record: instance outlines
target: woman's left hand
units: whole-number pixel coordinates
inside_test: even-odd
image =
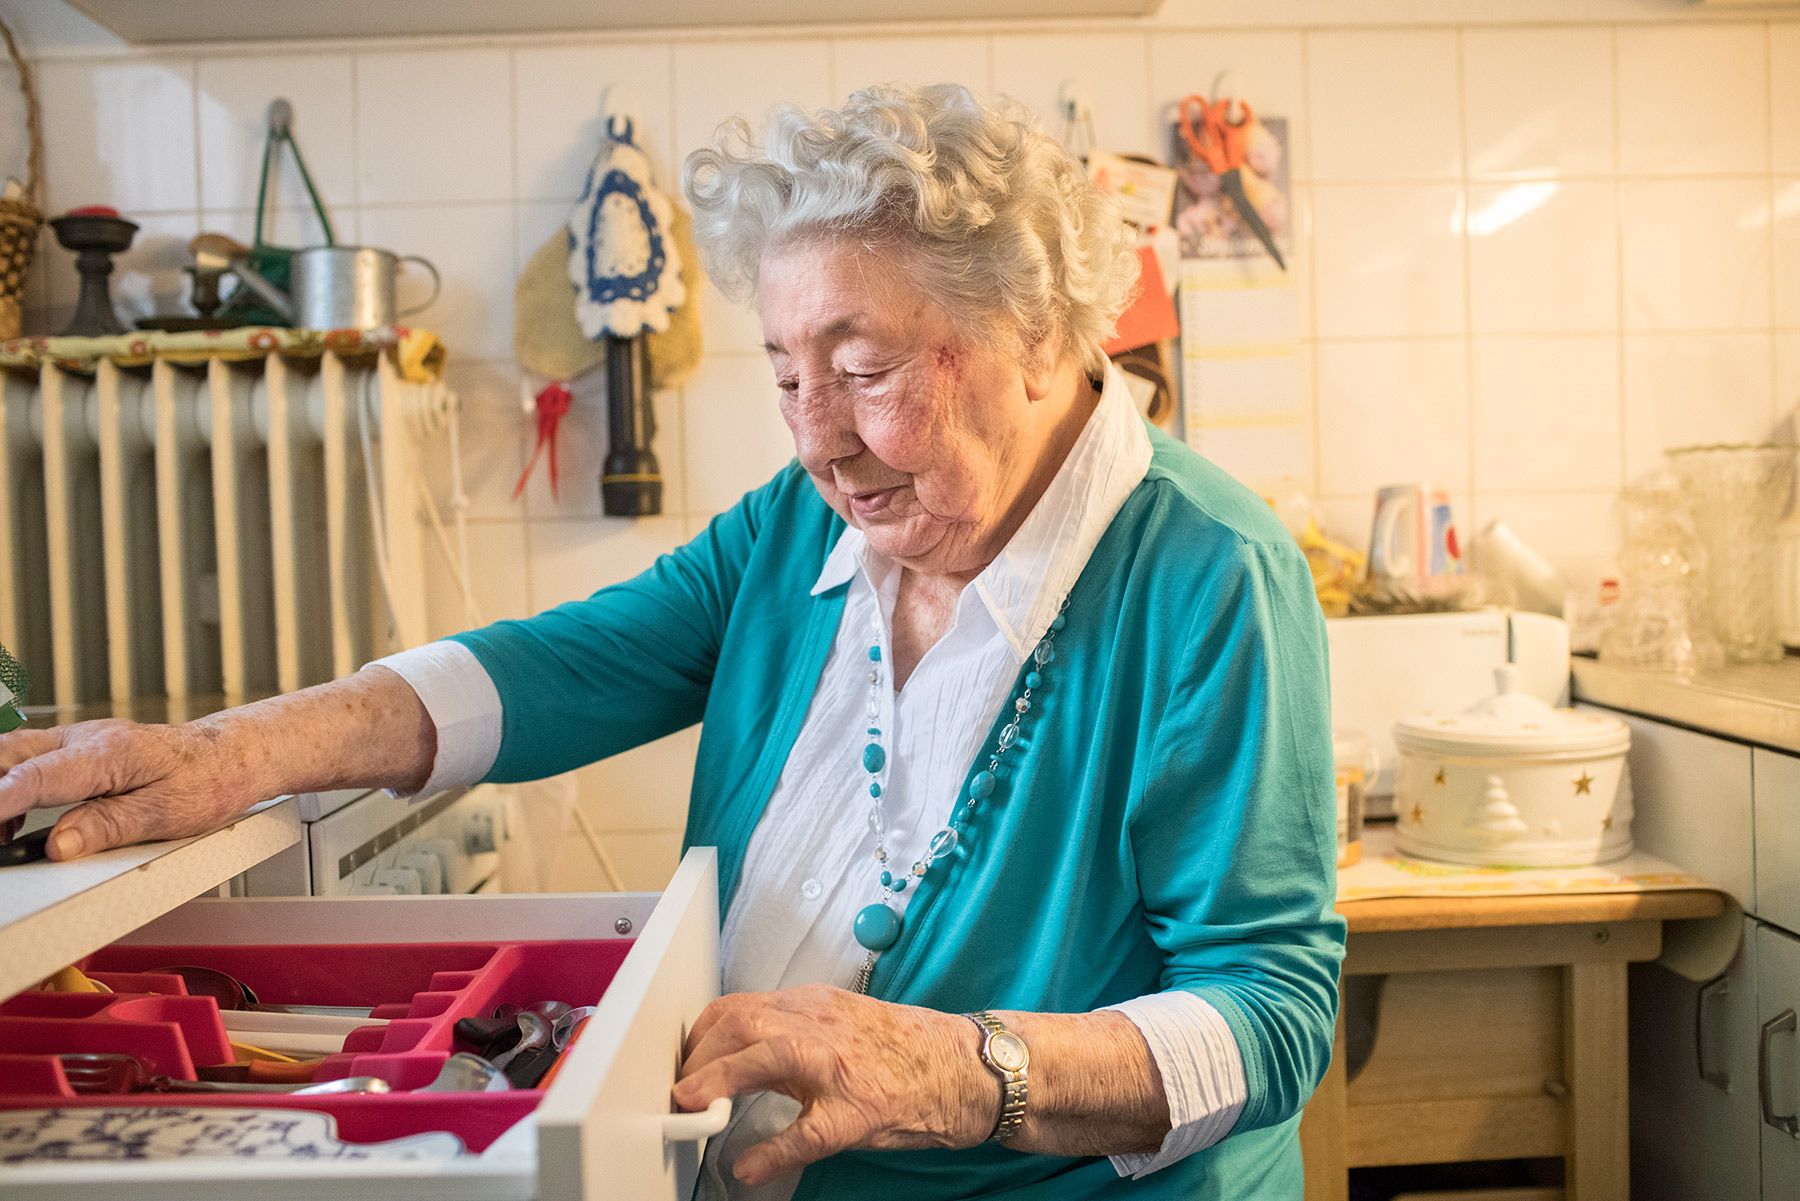
[[[961,1016],[881,1001],[826,985],[815,984],[774,992],[731,994],[713,1002],[702,1013],[688,1037],[674,1100],[685,1110],[701,1110],[717,1098],[773,1089],[801,1102],[801,1116],[779,1134],[742,1154],[734,1173],[747,1184],[760,1185],[847,1148],[904,1149],[975,1146],[988,1138],[999,1110],[1001,1085],[979,1062],[976,1025]]]

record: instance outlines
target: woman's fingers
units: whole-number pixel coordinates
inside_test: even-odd
[[[860,1136],[850,1132],[846,1123],[838,1119],[839,1107],[822,1104],[808,1107],[797,1120],[771,1138],[751,1148],[738,1158],[733,1169],[734,1175],[742,1182],[753,1187],[760,1186],[854,1145]]]
[[[803,1101],[815,1093],[819,1081],[814,1079],[800,1040],[786,1035],[759,1041],[701,1064],[684,1065],[684,1077],[675,1085],[675,1100],[685,1109],[699,1111],[721,1096],[737,1096],[764,1090],[780,1091]]]
[[[58,728],[21,730],[0,736],[0,775],[21,762],[60,747],[63,727]]]
[[[85,748],[60,747],[33,756],[11,766],[0,778],[0,817],[11,817],[32,808],[72,804],[108,794],[118,788],[118,775],[115,764]]]

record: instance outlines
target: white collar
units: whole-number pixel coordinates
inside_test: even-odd
[[[1121,373],[1109,364],[1097,407],[1046,491],[1002,551],[964,590],[963,600],[976,595],[1021,660],[1046,631],[1061,602],[1085,566],[1097,544],[1128,496],[1146,476],[1153,454],[1148,436]],[[879,594],[881,582],[891,574],[892,562],[871,549],[862,531],[847,526],[829,554],[811,591],[814,596],[848,581],[862,568]]]

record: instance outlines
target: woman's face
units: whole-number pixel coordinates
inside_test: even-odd
[[[908,260],[843,239],[794,243],[769,252],[761,262],[757,302],[780,392],[781,411],[794,437],[797,456],[828,504],[865,535],[873,548],[914,570],[943,575],[977,573],[996,555],[1024,515],[1018,510],[1048,445],[1048,425],[1033,407],[1044,389],[1018,350],[1010,354],[954,321],[912,284]]]

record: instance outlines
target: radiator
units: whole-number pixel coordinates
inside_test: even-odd
[[[40,370],[0,372],[0,637],[35,677],[32,702],[65,708],[159,697],[175,702],[221,694],[231,703],[348,675],[373,657],[427,641],[424,556],[432,526],[449,549],[419,469],[429,438],[454,414],[455,398],[441,386],[403,381],[385,355],[341,358],[329,352],[320,357],[270,355],[258,361],[120,367],[103,359],[90,377],[47,362]]]

